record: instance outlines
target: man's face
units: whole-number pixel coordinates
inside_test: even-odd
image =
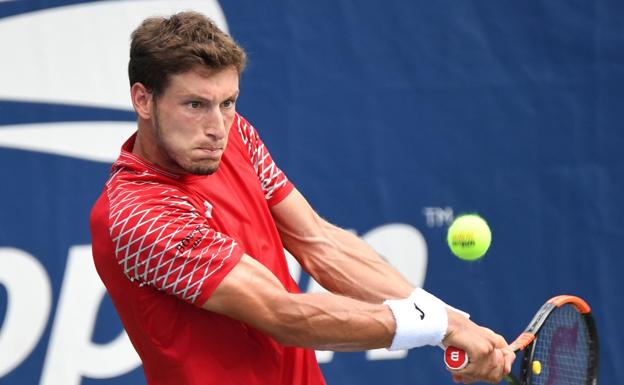
[[[235,104],[239,90],[239,75],[233,67],[217,71],[209,71],[202,68],[170,76],[169,83],[165,90],[153,103],[153,129],[160,164],[168,170],[179,173],[183,172],[200,175],[212,174],[216,171],[226,147],[230,128],[235,116]]]

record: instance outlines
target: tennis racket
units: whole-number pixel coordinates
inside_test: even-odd
[[[510,346],[516,351],[523,350],[523,356],[520,367],[520,373],[517,377],[511,374],[504,378],[511,385],[597,385],[599,355],[597,330],[588,304],[578,296],[560,295],[550,299],[540,308],[527,327]],[[452,370],[463,369],[469,362],[469,358],[463,350],[453,347],[448,347],[445,352],[445,365]]]

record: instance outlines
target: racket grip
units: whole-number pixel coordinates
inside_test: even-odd
[[[449,370],[459,370],[465,368],[469,362],[469,358],[466,352],[462,349],[450,346],[445,349],[444,360],[445,364]]]

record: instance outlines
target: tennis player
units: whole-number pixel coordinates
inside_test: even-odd
[[[205,385],[214,384],[319,385],[325,383],[312,349],[355,351],[376,348],[402,349],[445,344],[465,349],[471,358],[468,367],[454,374],[454,380],[498,382],[509,370],[514,357],[503,338],[473,322],[426,291],[413,287],[360,239],[320,218],[272,159],[254,127],[236,111],[240,77],[247,57],[240,47],[203,15],[187,11],[167,18],[148,18],[132,34],[129,68],[131,96],[138,123],[137,131],[123,146],[102,193],[90,214],[94,262],[144,367],[148,385]],[[302,294],[288,272],[283,248],[290,250],[307,272],[332,294]]]

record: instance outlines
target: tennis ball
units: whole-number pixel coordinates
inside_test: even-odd
[[[461,259],[472,261],[479,259],[486,253],[491,243],[491,231],[485,220],[476,214],[468,214],[457,217],[448,229],[447,238],[448,245],[453,253]]]
[[[532,363],[532,371],[534,375],[540,375],[542,369],[541,362],[537,360],[534,360]]]

